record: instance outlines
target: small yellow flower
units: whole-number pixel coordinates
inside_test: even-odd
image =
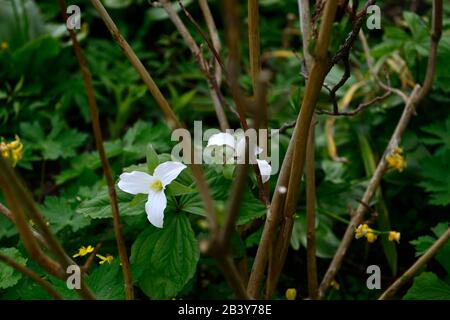
[[[78,253],[74,254],[73,256],[74,258],[80,256],[84,256],[94,251],[94,246],[93,248],[90,244],[88,247],[82,246],[82,247],[78,249]]]
[[[398,171],[401,172],[407,167],[407,164],[405,159],[403,156],[403,149],[396,146],[386,158],[387,163],[389,169],[393,169]]]
[[[16,135],[14,141],[8,143],[4,141],[5,140],[0,141],[0,153],[1,155],[4,159],[9,161],[13,167],[17,164],[18,161],[22,159],[23,144],[21,143],[20,138]]]
[[[295,288],[289,288],[288,290],[287,288],[285,295],[286,295],[286,299],[289,300],[294,300],[296,299],[297,291]]]
[[[0,46],[0,51],[3,51],[9,48],[9,43],[5,41],[1,43]]]
[[[103,256],[99,254],[95,255],[101,260],[99,263],[100,265],[105,263],[106,261],[109,264],[113,261],[114,257],[108,254],[105,256]]]
[[[368,232],[366,235],[367,241],[370,243],[374,243],[377,239],[377,235],[372,232]]]
[[[333,279],[330,284],[330,286],[336,290],[340,290],[340,284]]]
[[[362,238],[362,237],[366,236],[367,233],[371,230],[367,224],[360,224],[355,231],[355,238],[358,239]]]
[[[370,243],[376,242],[377,236],[374,232],[374,230],[370,228],[367,224],[361,224],[356,228],[355,233],[355,238],[358,239],[363,238],[361,237],[366,237],[367,241]]]
[[[397,241],[395,242],[399,243],[401,235],[400,232],[392,231],[390,231],[388,237],[389,241]]]

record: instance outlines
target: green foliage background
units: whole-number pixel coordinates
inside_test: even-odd
[[[0,135],[9,141],[19,134],[25,147],[24,155],[17,168],[31,190],[50,226],[69,253],[75,253],[80,246],[94,245],[104,240],[100,253],[115,256],[113,264],[94,265],[87,281],[100,299],[123,299],[123,285],[114,237],[107,191],[90,126],[90,117],[81,75],[55,1],[0,0],[0,43],[7,42],[10,48],[0,51]],[[382,292],[367,290],[365,266],[379,264],[383,274],[382,283],[385,287],[431,245],[448,226],[450,198],[450,74],[450,30],[449,7],[445,3],[444,30],[439,50],[437,74],[431,93],[420,106],[402,141],[408,167],[403,173],[391,171],[384,178],[381,191],[371,204],[380,215],[390,217],[390,221],[379,219],[378,230],[400,230],[402,237],[399,246],[383,239],[370,246],[362,240],[354,242],[336,279],[341,289],[329,292],[328,299],[374,299]],[[118,190],[118,198],[126,242],[130,252],[133,277],[140,299],[196,298],[200,299],[231,298],[232,294],[213,259],[199,254],[198,241],[207,237],[203,210],[190,170],[184,170],[170,191],[164,230],[157,229],[147,222],[142,197],[133,197]],[[87,0],[73,2],[81,7],[83,27],[78,36],[85,50],[93,78],[105,138],[105,148],[116,179],[123,170],[151,171],[155,164],[167,160],[174,143],[155,103]],[[356,207],[373,169],[370,164],[379,159],[400,116],[403,104],[397,97],[392,96],[356,117],[335,119],[334,136],[339,156],[349,161],[339,163],[330,158],[327,147],[326,116],[319,116],[316,135],[317,217],[317,251],[319,276],[325,271],[339,243],[346,226],[341,220],[349,219],[349,207]],[[104,2],[118,26],[151,73],[181,119],[192,127],[193,120],[202,120],[204,127],[218,128],[206,83],[188,49],[162,9],[150,7],[145,0],[109,0]],[[413,79],[422,83],[426,67],[429,43],[430,1],[420,1],[415,13],[410,10],[408,1],[382,1],[382,31],[365,30],[377,68],[384,68],[384,62],[397,55],[404,61]],[[300,59],[294,55],[289,58],[269,58],[263,63],[274,75],[269,88],[270,128],[277,128],[296,117],[304,88]],[[306,236],[305,204],[302,199],[298,205],[291,247],[275,298],[283,299],[286,288],[297,287],[300,297],[307,297],[305,252]],[[411,286],[398,294],[406,299],[450,299],[450,244],[447,244]],[[261,45],[263,53],[281,50],[287,13],[297,13],[297,2],[286,0],[261,0]],[[61,281],[47,275],[28,256],[12,224],[0,215],[0,251],[37,272],[57,287],[65,298],[78,298]],[[48,299],[47,293],[10,267],[0,264],[0,299]],[[360,43],[356,43],[351,56],[353,76],[337,94],[341,99],[356,82],[365,81],[364,85],[355,93],[351,108],[376,91]],[[221,218],[232,181],[220,166],[204,167]],[[251,178],[237,224],[242,225],[265,216],[264,206],[259,202],[255,181]],[[244,239],[233,235],[233,254],[238,261],[247,255],[251,264],[261,233],[259,228]],[[246,90],[250,90],[246,36],[242,33],[242,75],[240,81]],[[345,19],[335,25],[332,50],[336,50],[350,30],[350,23]],[[200,11],[195,1],[184,1],[187,8],[206,31]],[[335,66],[325,81],[331,86],[338,81],[344,70]],[[299,36],[292,36],[286,49],[301,53]],[[280,135],[280,155],[284,156],[291,130]],[[389,69],[391,85],[402,87],[402,76]],[[221,13],[218,1],[209,1],[221,29]],[[320,107],[331,107],[325,90],[319,103]],[[229,119],[235,129],[240,125],[231,113]],[[203,40],[186,20],[199,43]],[[273,175],[270,182],[272,192],[277,178]],[[5,203],[4,198],[0,192],[0,202]]]

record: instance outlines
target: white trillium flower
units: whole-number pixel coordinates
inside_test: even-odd
[[[148,194],[148,200],[145,205],[145,209],[149,222],[156,227],[161,228],[163,227],[164,211],[167,205],[167,199],[164,191],[166,186],[170,184],[187,166],[179,162],[172,161],[168,161],[158,165],[154,171],[153,176],[147,173],[138,171],[133,171],[130,173],[124,173],[120,175],[120,179],[117,186],[123,191],[134,195],[141,194]]]
[[[234,151],[234,155],[239,159],[245,159],[245,147],[246,141],[245,136],[237,137],[229,133],[224,133],[222,132],[217,134],[212,135],[208,140],[207,147],[219,146],[225,146],[230,148]],[[271,172],[271,167],[268,161],[264,160],[256,159],[261,175],[262,181],[263,183],[267,182],[270,178]],[[263,149],[256,145],[254,147],[254,155],[256,156],[262,153]],[[226,163],[229,163],[230,159],[226,158]]]

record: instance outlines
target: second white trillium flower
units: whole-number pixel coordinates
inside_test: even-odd
[[[163,227],[164,215],[164,211],[167,205],[167,199],[164,190],[186,167],[185,165],[179,162],[168,161],[158,165],[155,169],[153,175],[143,172],[137,171],[133,171],[130,173],[124,173],[120,175],[120,179],[117,186],[123,191],[134,195],[141,194],[148,194],[148,200],[145,205],[145,209],[149,222],[156,227],[161,228]]]
[[[235,136],[229,133],[224,133],[223,132],[216,134],[212,135],[208,140],[207,147],[220,146],[225,146],[230,148],[234,151],[235,155],[238,159],[244,159],[245,155],[245,147],[246,141],[244,136],[240,137],[239,136]],[[256,159],[261,175],[262,181],[263,183],[267,182],[270,178],[272,168],[269,163],[265,160]],[[255,145],[254,155],[256,156],[262,153],[263,149]],[[230,159],[225,160],[228,162]]]

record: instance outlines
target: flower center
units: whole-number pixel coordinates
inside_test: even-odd
[[[156,192],[162,191],[163,187],[161,180],[157,179],[150,185],[150,188]]]

